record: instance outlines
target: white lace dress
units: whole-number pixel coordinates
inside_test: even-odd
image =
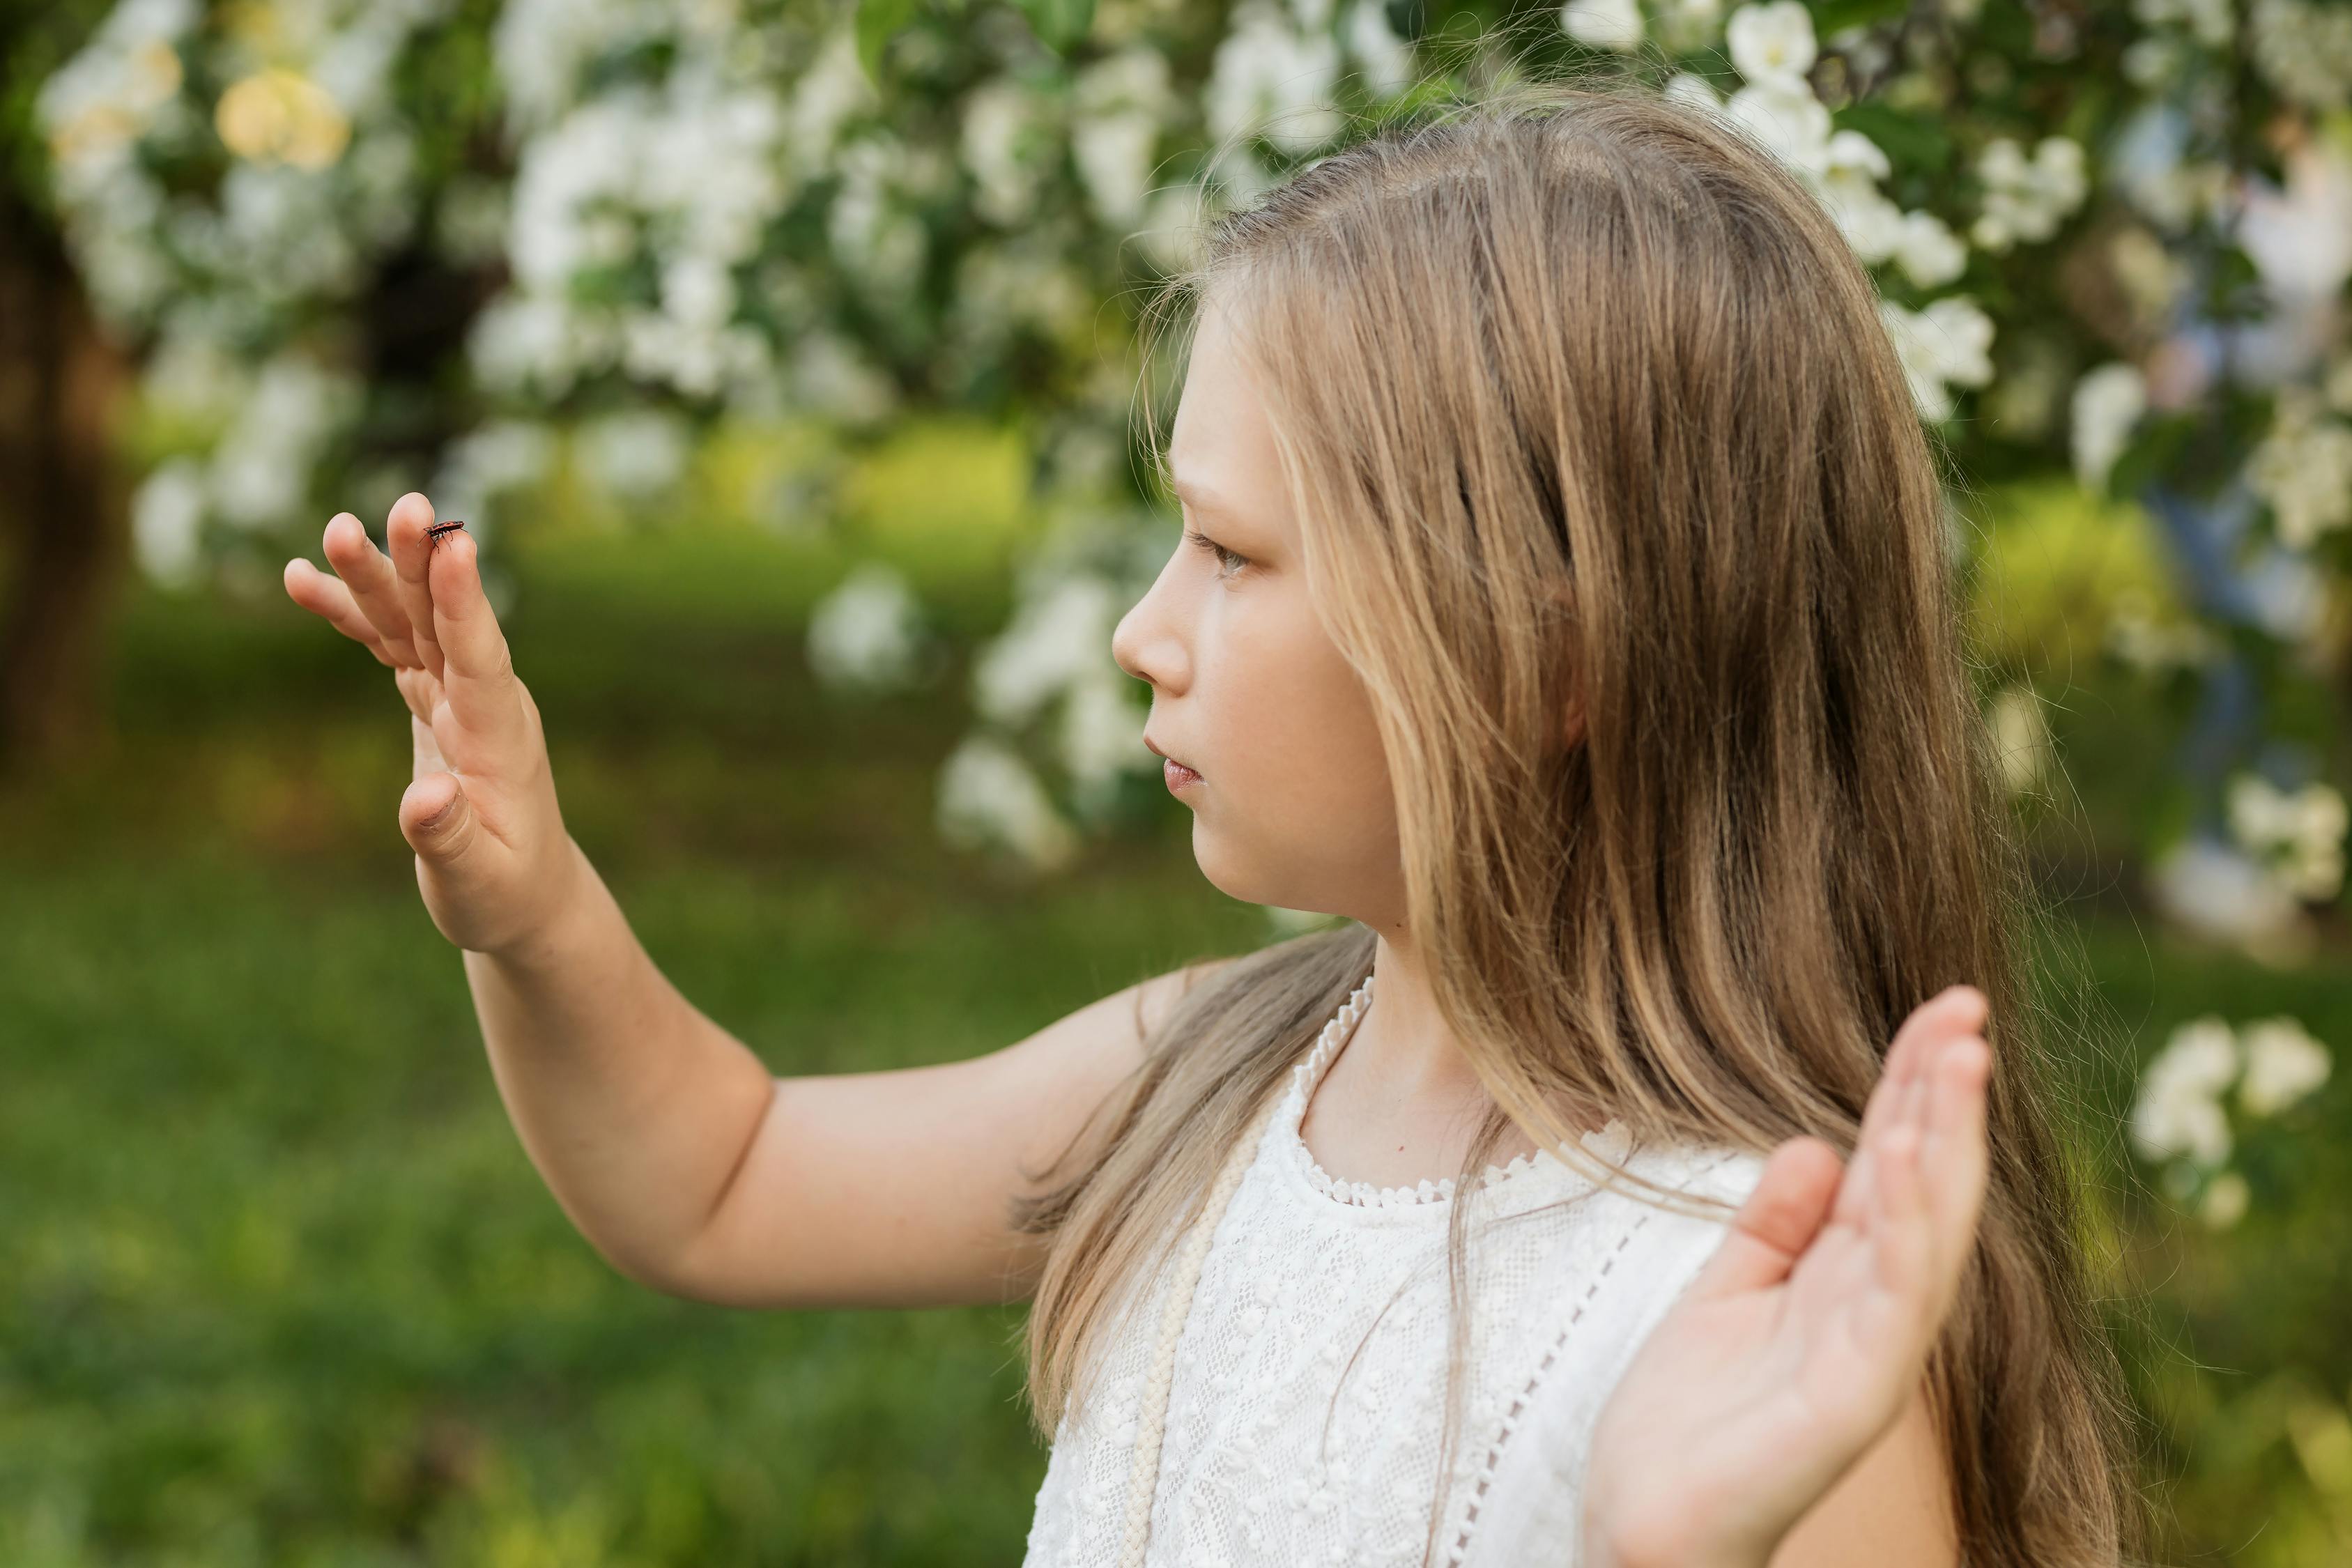
[[[1307,1568],[1308,1564],[1408,1565],[1421,1563],[1435,1490],[1446,1346],[1445,1234],[1453,1182],[1386,1189],[1333,1179],[1316,1163],[1298,1134],[1309,1098],[1369,997],[1369,978],[1342,1006],[1293,1075],[1211,1240],[1177,1342],[1145,1557],[1150,1568]],[[1433,1562],[1454,1568],[1574,1562],[1586,1444],[1603,1402],[1650,1330],[1723,1238],[1724,1222],[1680,1215],[1625,1194],[1601,1192],[1547,1152],[1489,1168],[1473,1187],[1468,1283],[1473,1327],[1455,1464],[1448,1479]],[[1132,1453],[1172,1265],[1162,1271],[1108,1342],[1098,1398],[1057,1430],[1029,1533],[1024,1568],[1113,1568],[1118,1563]],[[1762,1156],[1721,1148],[1636,1151],[1632,1168],[1670,1185],[1739,1203],[1761,1174]],[[1622,1163],[1630,1143],[1614,1121],[1582,1143]]]

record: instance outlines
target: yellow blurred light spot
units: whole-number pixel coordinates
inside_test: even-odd
[[[222,96],[215,110],[215,128],[224,144],[238,156],[255,162],[283,162],[310,171],[328,167],[339,158],[350,140],[350,122],[325,89],[299,73],[284,68],[269,68],[233,84]]]
[[[153,39],[140,47],[131,57],[132,74],[137,89],[138,108],[150,110],[162,104],[178,91],[183,80],[183,70],[179,56],[169,44],[160,39]]]

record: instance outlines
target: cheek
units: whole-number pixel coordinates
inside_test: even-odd
[[[1339,831],[1360,833],[1389,822],[1393,814],[1385,759],[1370,700],[1360,680],[1315,622],[1288,617],[1232,626],[1221,651],[1218,686],[1225,697],[1219,718],[1220,752],[1235,790],[1234,805],[1276,831],[1318,836]]]

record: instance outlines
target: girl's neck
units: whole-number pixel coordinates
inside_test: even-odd
[[[1349,1105],[1384,1121],[1454,1123],[1465,1118],[1473,1128],[1492,1102],[1456,1037],[1439,1015],[1417,950],[1382,932],[1377,942],[1369,1005],[1332,1069]],[[1515,1128],[1505,1133],[1504,1156],[1533,1147]],[[1577,1134],[1600,1128],[1604,1117],[1570,1118],[1568,1131]]]

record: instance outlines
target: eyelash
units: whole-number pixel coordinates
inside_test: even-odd
[[[1248,563],[1247,559],[1230,551],[1196,531],[1188,531],[1187,537],[1190,542],[1214,554],[1222,569],[1221,575],[1230,577]]]

